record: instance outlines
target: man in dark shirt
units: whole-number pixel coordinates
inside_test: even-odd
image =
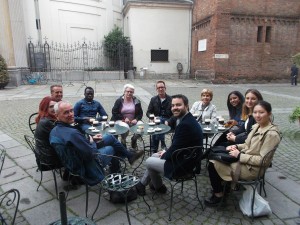
[[[291,85],[294,85],[294,83],[296,87],[297,85],[298,70],[298,69],[295,63],[294,63],[291,68]]]
[[[107,114],[102,105],[98,101],[94,100],[94,89],[91,87],[86,87],[84,93],[85,98],[79,101],[75,104],[74,109],[75,122],[79,123],[80,126],[83,132],[91,126],[90,119],[96,119],[100,122],[103,118],[107,119]]]
[[[150,118],[150,114],[154,114],[155,117],[159,117],[161,123],[163,123],[172,116],[171,106],[171,102],[172,100],[170,96],[166,94],[166,87],[165,82],[160,80],[156,82],[156,88],[158,95],[151,98],[146,115],[149,119]],[[151,147],[152,145],[152,150],[154,153],[158,151],[159,141],[161,141],[161,149],[165,149],[166,147],[165,140],[165,136],[164,134],[160,134],[158,135],[152,135],[152,140]]]

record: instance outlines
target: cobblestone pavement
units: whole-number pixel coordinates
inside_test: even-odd
[[[188,97],[191,105],[200,98],[200,93],[203,88],[211,88],[214,93],[213,103],[217,106],[217,114],[227,117],[226,101],[228,93],[233,90],[238,90],[243,93],[249,88],[257,88],[263,95],[264,99],[272,104],[275,124],[278,124],[283,135],[283,139],[275,155],[272,168],[268,170],[267,181],[267,198],[273,210],[273,215],[255,219],[254,224],[296,224],[300,201],[300,150],[299,146],[300,140],[300,129],[299,124],[291,124],[288,120],[288,115],[294,107],[300,105],[300,93],[298,87],[292,87],[287,84],[248,84],[218,85],[198,83],[192,80],[167,80],[167,93],[171,95],[181,93]],[[40,174],[36,172],[34,155],[28,150],[23,138],[24,134],[30,134],[28,127],[28,118],[31,113],[36,112],[41,98],[49,94],[49,84],[43,86],[37,85],[8,88],[0,91],[0,125],[0,142],[8,148],[7,155],[0,181],[1,191],[7,190],[13,187],[17,188],[22,192],[17,224],[47,224],[59,218],[59,204],[55,197],[54,186],[51,173],[45,173],[41,189],[36,193],[37,184]],[[129,207],[132,223],[133,224],[251,224],[251,220],[243,215],[230,198],[227,199],[225,206],[220,209],[206,208],[202,212],[197,203],[192,182],[185,187],[183,194],[177,190],[178,195],[174,198],[173,220],[168,222],[169,194],[157,196],[151,200],[150,190],[146,189],[148,194],[146,198],[152,210],[148,212],[141,198],[131,202]],[[86,83],[95,89],[95,98],[101,102],[109,115],[115,99],[122,94],[122,88],[126,81],[113,81],[91,82]],[[107,200],[108,196],[104,194],[100,204],[100,208],[96,214],[97,224],[127,224],[124,204],[112,204]],[[135,93],[142,101],[142,106],[145,112],[150,99],[155,93],[155,80],[134,80],[130,82],[136,87]],[[84,216],[84,204],[85,192],[83,186],[77,190],[70,192],[67,203],[68,211],[68,216],[75,215]],[[74,103],[83,97],[84,86],[79,82],[72,85],[64,84],[64,99]],[[198,179],[200,196],[204,198],[210,195],[210,186],[207,174],[204,168]],[[91,208],[96,203],[96,193],[92,192],[90,201]],[[59,190],[63,190],[65,183],[59,179]],[[139,175],[143,173],[143,167],[137,171]],[[234,194],[240,197],[241,191]]]

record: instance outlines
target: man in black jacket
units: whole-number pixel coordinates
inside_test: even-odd
[[[295,63],[294,63],[291,68],[291,85],[294,85],[294,83],[296,87],[297,85],[298,70],[298,69]]]
[[[165,185],[162,182],[161,174],[168,178],[172,177],[173,168],[171,158],[173,152],[178,149],[196,146],[203,146],[203,135],[202,130],[199,124],[193,116],[189,111],[188,100],[184,95],[179,94],[172,96],[172,111],[173,115],[176,119],[176,126],[171,146],[165,151],[165,150],[155,153],[145,161],[146,170],[143,176],[140,180],[136,187],[138,194],[142,196],[146,194],[145,186],[149,184],[151,189],[156,190],[156,192],[164,194],[167,190]]]
[[[171,106],[171,102],[172,100],[170,96],[166,94],[166,89],[165,82],[160,80],[156,82],[156,88],[158,95],[151,98],[146,115],[149,119],[150,118],[150,114],[154,114],[155,117],[159,117],[160,118],[160,122],[163,123],[172,116]],[[158,135],[152,135],[152,144],[151,142],[152,150],[155,154],[158,151],[159,141],[161,141],[161,148],[164,149],[166,148],[165,140],[165,136],[164,134],[160,134]]]

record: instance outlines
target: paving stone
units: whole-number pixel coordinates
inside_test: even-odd
[[[33,152],[23,145],[17,145],[19,146],[12,147],[7,149],[7,155],[8,155],[12,158],[14,159],[17,158],[33,154]]]
[[[3,169],[1,173],[0,185],[8,184],[15,181],[22,179],[26,177],[28,177],[28,175],[21,167],[17,166],[15,166],[5,169]]]

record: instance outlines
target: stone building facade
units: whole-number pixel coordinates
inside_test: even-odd
[[[192,31],[192,41],[191,74],[199,79],[210,79],[215,83],[254,82],[271,81],[288,79],[291,63],[291,57],[300,51],[300,1],[297,0],[197,0],[194,1]]]

